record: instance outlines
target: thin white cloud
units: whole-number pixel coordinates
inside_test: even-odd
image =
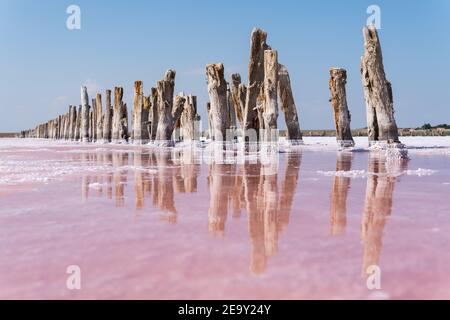
[[[86,86],[88,93],[89,97],[95,97],[96,94],[102,91],[102,88],[100,84],[95,80],[91,79],[88,79],[81,85]]]

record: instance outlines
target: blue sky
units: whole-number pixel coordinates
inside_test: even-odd
[[[437,123],[450,122],[449,82],[450,68],[450,0],[410,1],[403,0],[289,1],[285,0],[215,1],[198,0],[192,1],[100,1],[0,0],[0,131],[14,131],[31,127],[65,112],[69,104],[80,104],[79,86],[87,83],[91,93],[118,85],[124,86],[126,103],[131,107],[133,82],[143,79],[146,95],[169,67],[177,71],[176,90],[197,95],[199,112],[204,119],[207,94],[204,68],[207,63],[223,62],[227,75],[238,71],[247,82],[250,31],[256,26],[268,31],[268,43],[279,52],[279,61],[289,68],[302,129],[333,128],[328,85],[329,67],[338,66],[348,69],[347,95],[354,128],[366,126],[364,103],[359,71],[359,61],[363,51],[362,30],[368,16],[366,10],[369,5],[376,4],[381,8],[381,38],[387,76],[393,85],[397,121],[400,127],[421,125],[426,122]],[[71,3],[81,7],[81,30],[70,31],[66,27],[66,9]]]

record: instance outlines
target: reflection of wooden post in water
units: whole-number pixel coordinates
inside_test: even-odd
[[[133,163],[134,167],[135,197],[135,203],[136,209],[142,209],[144,206],[144,200],[143,181],[142,160],[142,151],[135,151],[133,155],[134,160]]]
[[[266,267],[266,260],[264,238],[264,220],[260,209],[258,211],[258,193],[260,181],[260,176],[261,166],[258,162],[257,164],[245,164],[243,177],[244,191],[248,217],[248,225],[251,244],[251,257],[250,268],[251,272],[256,274],[263,273]]]
[[[278,163],[270,163],[263,166],[260,164],[248,164],[244,165],[243,181],[245,198],[247,206],[249,232],[252,248],[250,269],[254,274],[264,273],[267,263],[267,258],[277,253],[279,233],[285,228],[289,221],[289,217],[298,181],[301,159],[301,153],[291,153],[286,156],[286,165],[284,179],[279,188],[278,183]]]
[[[108,199],[112,199],[113,195],[113,187],[112,189],[113,176],[112,172],[108,172],[106,175],[107,193],[107,197]],[[112,163],[112,153],[110,152],[108,152],[104,154],[103,162],[105,166],[107,166]]]
[[[280,193],[279,201],[278,222],[278,231],[281,232],[288,225],[294,197],[297,187],[300,170],[301,161],[302,157],[302,152],[293,152],[286,154],[285,172]]]
[[[128,153],[120,152],[116,152],[112,154],[112,162],[114,170],[113,176],[115,188],[115,195],[116,207],[124,207],[124,188],[127,181],[127,170],[122,170],[119,168],[128,165]]]
[[[176,223],[177,219],[177,213],[174,202],[173,176],[171,170],[170,166],[172,166],[171,153],[163,151],[158,151],[152,155],[155,162],[158,168],[158,174],[154,177],[153,198],[153,202],[154,206],[160,208],[160,209],[169,213],[167,220],[171,223]]]
[[[369,156],[369,167],[368,171],[373,174],[368,177],[366,191],[366,196],[362,221],[361,236],[363,244],[363,268],[362,273],[365,278],[367,275],[367,268],[372,265],[379,265],[382,246],[382,240],[384,228],[388,217],[391,214],[393,193],[397,177],[387,174],[386,164],[386,160],[384,156],[377,153],[370,152]],[[407,161],[401,162],[402,170],[406,169]]]
[[[271,164],[262,166],[261,187],[261,202],[260,200],[261,207],[259,210],[263,211],[264,219],[264,231],[265,237],[264,241],[265,245],[265,253],[267,257],[275,255],[278,250],[278,229],[277,225],[278,219],[278,207],[279,195],[277,183],[278,175],[277,173],[278,169],[278,164]]]
[[[225,224],[227,219],[229,198],[234,186],[234,176],[233,172],[235,171],[236,165],[212,163],[209,167],[209,173],[208,180],[210,191],[210,205],[208,215],[208,227],[209,231],[218,234],[223,234],[225,230]]]
[[[198,156],[198,152],[195,147],[189,146],[191,147],[184,148],[176,152],[174,152],[174,156],[177,160],[177,164],[180,163],[181,167],[178,173],[179,179],[176,179],[176,192],[181,192],[192,193],[197,192],[197,188],[198,166],[196,156]]]
[[[331,199],[331,210],[330,214],[331,234],[336,236],[345,232],[346,224],[346,212],[347,208],[346,206],[348,191],[349,191],[351,178],[339,176],[335,176],[334,179],[332,192]],[[336,162],[336,172],[345,171],[350,171],[352,164],[353,154],[349,152],[338,152]]]
[[[90,180],[90,176],[88,175],[83,175],[82,178],[82,200],[87,200],[89,196],[89,190]],[[89,154],[87,153],[81,153],[81,160],[83,164],[88,164],[89,162]]]

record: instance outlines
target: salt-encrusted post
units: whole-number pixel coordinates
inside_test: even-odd
[[[365,99],[367,116],[368,132],[369,142],[372,143],[376,141],[384,142],[389,144],[394,143],[399,143],[398,130],[394,117],[393,98],[391,83],[386,78],[383,64],[382,51],[377,31],[374,26],[369,26],[363,28],[364,42],[364,54],[361,59],[361,73]]]
[[[284,65],[280,64],[278,74],[279,72],[278,85],[278,95],[280,99],[281,103],[281,109],[284,113],[287,130],[287,136],[288,140],[292,143],[301,143],[302,139],[297,110],[294,99],[292,91],[289,73],[287,69]]]
[[[157,89],[152,87],[151,90],[151,97],[150,95],[151,102],[150,100],[151,106],[151,111],[149,114],[149,121],[151,122],[150,133],[150,140],[155,141],[158,125],[159,116],[158,111],[158,93]]]
[[[89,111],[89,141],[93,142],[95,138],[95,129],[94,112],[94,108],[91,108]]]
[[[227,101],[228,119],[228,123],[230,128],[237,128],[237,119],[235,109],[233,105],[232,98],[231,89],[229,83],[227,83]]]
[[[233,107],[235,111],[236,117],[239,123],[241,128],[243,128],[243,114],[245,106],[246,92],[246,90],[244,94],[243,90],[240,90],[241,81],[241,77],[240,74],[232,74],[231,79],[231,99]]]
[[[198,140],[199,136],[198,131],[198,122],[200,117],[197,113],[197,97],[190,95],[186,97],[186,101],[184,106],[184,110],[182,114],[180,119],[181,125],[181,135],[184,141]]]
[[[148,120],[148,111],[145,110],[144,105],[143,89],[143,85],[142,81],[135,81],[134,86],[133,116],[133,124],[132,128],[133,132],[133,144],[145,144],[149,142],[148,136],[148,132],[146,128],[146,124]]]
[[[354,142],[351,131],[350,124],[351,118],[347,103],[346,92],[346,87],[347,74],[345,69],[339,68],[330,68],[330,75],[329,86],[331,93],[331,97],[330,101],[333,108],[337,142],[340,147],[354,147]]]
[[[96,99],[94,98],[93,97],[91,101],[92,107],[91,106],[92,114],[92,134],[91,141],[93,142],[97,141],[97,127],[96,129],[97,123],[97,114]]]
[[[266,141],[270,140],[273,135],[273,131],[277,129],[278,109],[277,84],[278,86],[278,56],[277,51],[273,50],[266,50],[264,53],[264,98],[263,115],[265,134],[265,139]]]
[[[151,95],[149,96],[145,96],[144,94],[143,99],[142,124],[144,132],[145,131],[144,135],[146,138],[147,144],[150,140],[151,134]]]
[[[98,142],[101,142],[103,139],[103,127],[102,123],[103,117],[102,97],[100,93],[96,93],[96,102],[95,106],[96,114],[96,137]]]
[[[75,141],[80,141],[81,131],[81,123],[82,111],[82,107],[83,106],[79,105],[77,113],[76,123],[75,128],[75,133],[74,137]]]
[[[88,97],[87,89],[85,86],[81,87],[81,102],[82,106],[81,117],[81,141],[86,142],[90,141],[90,136],[89,132],[90,130],[90,126],[89,117],[90,107],[88,103],[89,98]]]
[[[171,146],[175,143],[172,140],[172,135],[175,125],[182,113],[185,100],[185,98],[179,95],[175,97],[175,102],[173,97],[175,82],[175,78],[176,72],[173,70],[168,70],[165,75],[164,79],[157,82],[158,102],[158,112],[159,116],[158,125],[155,141],[161,146]]]
[[[221,64],[210,64],[206,66],[206,71],[208,87],[208,92],[211,105],[210,110],[212,121],[212,133],[215,141],[224,141],[226,137],[226,130],[229,129],[228,105],[227,100],[227,85],[224,76],[224,66]]]
[[[211,106],[210,102],[207,102],[206,106],[208,121],[208,135],[209,139],[213,140],[212,131],[212,126],[213,128],[212,121]]]
[[[112,141],[115,143],[122,143],[127,141],[128,137],[128,116],[126,104],[124,104],[122,100],[123,98],[123,87],[115,87],[114,106],[113,118],[112,131]]]
[[[106,90],[106,102],[103,125],[103,138],[104,142],[111,142],[112,134],[112,122],[113,112],[111,102],[111,90]]]
[[[260,119],[258,116],[257,101],[262,91],[264,80],[264,51],[271,49],[266,43],[267,33],[260,29],[256,28],[252,30],[251,41],[251,47],[249,67],[249,84],[247,88],[247,94],[244,115],[244,130],[248,130],[251,129],[256,130],[257,135],[261,126]]]
[[[75,132],[76,120],[77,115],[76,106],[70,106],[69,121],[69,140],[74,140],[75,136]]]

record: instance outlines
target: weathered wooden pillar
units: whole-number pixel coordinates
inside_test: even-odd
[[[103,123],[102,125],[103,116],[102,97],[100,93],[97,93],[96,96],[95,111],[96,109],[96,141],[101,142],[102,142],[103,138]]]
[[[210,102],[207,102],[206,106],[208,121],[208,136],[212,141],[213,137],[212,128],[213,128],[212,119],[211,106]]]
[[[79,141],[80,140],[81,124],[82,109],[81,104],[78,108],[77,113],[75,124],[74,139],[75,141]]]
[[[88,96],[87,89],[84,85],[82,88],[81,86],[81,103],[82,107],[81,116],[81,140],[82,142],[86,142],[90,141],[90,133],[89,135],[90,127],[90,123],[89,119],[90,107],[88,102],[89,100]]]
[[[210,64],[206,66],[206,71],[208,87],[208,92],[211,105],[210,110],[212,121],[212,133],[215,141],[225,141],[226,137],[226,130],[229,129],[228,105],[227,98],[227,84],[224,78],[224,66],[221,64]]]
[[[354,147],[354,142],[351,131],[350,124],[351,118],[347,103],[346,92],[346,87],[347,74],[345,69],[337,68],[330,68],[330,75],[329,86],[331,93],[331,97],[330,101],[333,108],[337,142],[340,147]]]
[[[68,139],[70,140],[74,140],[75,135],[75,131],[76,121],[77,115],[76,106],[70,106],[69,119],[69,131],[68,135],[69,135]]]
[[[280,99],[281,103],[281,109],[284,113],[287,130],[287,136],[288,140],[292,143],[301,143],[302,139],[302,134],[300,128],[297,110],[294,99],[291,86],[290,77],[287,69],[284,65],[280,64],[278,74],[279,72],[278,85],[278,95]]]
[[[267,33],[260,29],[256,28],[252,30],[251,41],[251,46],[249,68],[249,84],[247,88],[247,92],[246,103],[244,113],[244,130],[248,130],[251,129],[256,130],[256,134],[258,135],[261,124],[259,121],[257,105],[257,100],[261,93],[264,81],[264,51],[271,49],[266,43]]]
[[[111,90],[106,90],[106,101],[104,118],[103,127],[103,138],[104,142],[111,142],[112,136],[112,130],[113,112],[111,102]]]
[[[237,119],[235,109],[233,105],[231,90],[229,83],[227,83],[227,106],[228,120],[229,128],[237,128]]]
[[[148,121],[148,110],[144,108],[144,104],[143,87],[142,81],[135,81],[134,86],[134,91],[133,114],[133,123],[132,127],[133,133],[133,144],[145,144],[149,142],[148,134],[148,130],[146,128],[146,124]]]
[[[123,98],[123,87],[115,87],[114,106],[113,118],[112,131],[112,142],[117,143],[125,143],[128,139],[128,116],[126,104],[124,104],[122,100]]]
[[[231,99],[233,107],[235,111],[236,117],[238,121],[241,128],[243,128],[243,114],[245,106],[246,92],[246,88],[245,90],[245,94],[244,92],[240,90],[241,81],[241,77],[240,74],[232,74],[231,78]]]
[[[264,97],[263,116],[264,124],[265,140],[274,142],[276,141],[272,141],[272,137],[276,136],[276,132],[272,132],[277,130],[278,110],[278,98],[277,94],[278,78],[278,56],[277,51],[273,50],[266,50],[264,53]]]
[[[70,125],[70,115],[72,106],[69,107],[69,112],[65,114],[65,118],[64,135],[64,139],[67,140],[69,139]]]
[[[165,75],[164,79],[157,82],[158,100],[158,111],[159,117],[156,138],[157,143],[162,146],[171,146],[174,144],[172,140],[172,135],[175,125],[182,113],[185,100],[185,98],[181,96],[176,96],[174,102],[173,92],[174,94],[175,78],[176,72],[173,70],[168,70]]]
[[[364,41],[364,54],[361,59],[361,73],[366,106],[368,130],[369,144],[378,141],[388,143],[399,143],[398,130],[394,117],[393,98],[392,90],[390,82],[386,78],[383,64],[382,51],[377,31],[374,26],[370,26],[363,29]]]
[[[145,132],[146,139],[147,143],[150,142],[151,132],[151,95],[147,96],[143,95],[143,104],[142,121],[143,129]]]
[[[97,123],[97,111],[96,102],[96,98],[92,98],[91,101],[92,121],[91,125],[92,127],[92,131],[91,142],[93,142],[97,141],[97,127],[96,129]]]
[[[94,142],[95,136],[95,128],[94,113],[94,108],[91,108],[89,111],[89,141]]]
[[[157,89],[152,87],[151,90],[151,97],[150,95],[151,102],[150,100],[151,106],[151,111],[149,114],[149,121],[151,122],[150,133],[150,140],[153,141],[156,139],[156,136],[158,125],[159,116],[158,111],[158,93]]]
[[[199,124],[196,122],[199,121],[199,116],[197,113],[197,96],[188,95],[186,99],[183,112],[180,119],[181,123],[181,135],[184,141],[191,141],[199,139]]]

